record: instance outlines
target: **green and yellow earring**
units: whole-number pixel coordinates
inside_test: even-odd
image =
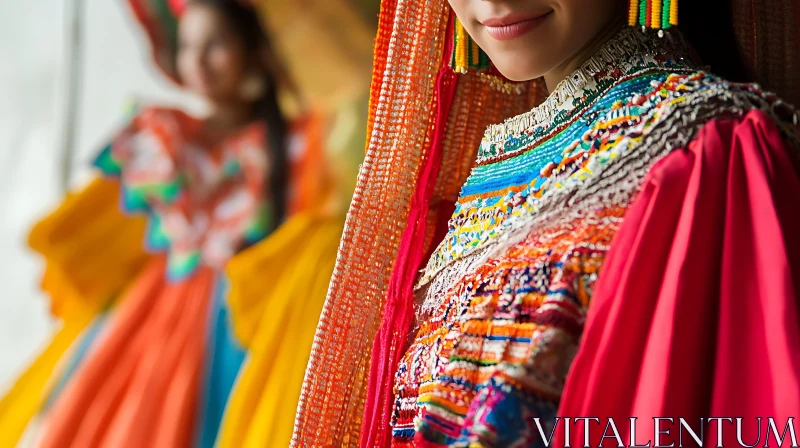
[[[491,65],[489,58],[471,38],[457,17],[454,20],[453,48],[450,65],[453,70],[458,73],[467,73],[471,68],[479,71],[488,70]]]
[[[471,71],[484,80],[494,89],[509,94],[519,94],[523,92],[525,84],[509,81],[493,66],[488,56],[469,35],[455,14],[451,12],[452,16],[452,42],[450,46],[451,54],[449,67],[456,73],[465,74]]]
[[[644,29],[648,28],[653,29],[667,29],[678,25],[678,0],[629,0],[629,5],[628,24],[631,26],[640,26]]]

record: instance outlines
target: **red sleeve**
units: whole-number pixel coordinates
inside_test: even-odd
[[[773,417],[780,433],[790,416],[800,416],[800,321],[797,310],[800,297],[800,180],[787,146],[771,119],[757,110],[738,120],[714,121],[705,126],[689,147],[670,154],[653,167],[618,233],[602,271],[590,309],[580,350],[571,368],[559,409],[561,417],[599,417],[602,424],[590,423],[593,447],[599,443],[609,416],[613,418],[624,441],[630,441],[630,417],[637,417],[637,443],[655,442],[653,417],[675,417],[675,424],[661,424],[677,437],[679,426],[677,418],[682,416],[698,434],[701,417],[743,417],[743,441],[750,445],[757,439],[757,417],[763,417],[760,447],[764,444],[768,417]],[[737,446],[735,423],[723,423],[724,446]],[[570,429],[573,446],[583,446],[584,427],[574,423]],[[717,427],[715,422],[706,428],[706,446],[716,446]],[[556,446],[563,446],[564,430],[562,420],[555,431]],[[603,446],[617,446],[616,440],[610,437]],[[675,439],[661,437],[662,446]],[[692,438],[684,431],[684,443]]]

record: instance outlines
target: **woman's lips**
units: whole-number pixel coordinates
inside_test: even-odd
[[[517,38],[531,31],[537,27],[549,16],[550,12],[534,16],[528,15],[524,16],[516,15],[511,15],[501,18],[494,18],[481,22],[484,26],[491,37],[497,40],[509,40]]]

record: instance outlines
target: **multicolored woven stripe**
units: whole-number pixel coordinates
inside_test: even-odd
[[[672,27],[678,25],[678,0],[629,0],[629,5],[628,24],[631,26],[641,26],[646,28],[659,29],[667,29]]]
[[[396,398],[392,420],[392,448],[446,447],[534,446],[534,417],[541,418],[546,427],[555,417],[560,393],[572,355],[582,330],[583,321],[597,275],[625,208],[611,207],[594,214],[591,224],[579,219],[538,231],[464,278],[447,296],[441,306],[422,325],[399,367],[395,384]],[[528,363],[536,364],[535,379],[529,376]]]

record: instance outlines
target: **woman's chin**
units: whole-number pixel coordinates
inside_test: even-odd
[[[551,70],[555,64],[549,63],[551,58],[543,57],[543,54],[538,54],[532,50],[530,45],[527,45],[522,48],[513,50],[508,50],[490,53],[488,55],[494,66],[500,73],[510,81],[519,82],[527,81],[539,78]]]
[[[231,98],[235,95],[227,94],[216,89],[210,88],[198,88],[193,90],[194,93],[200,96],[210,103],[215,104],[225,104],[231,102]]]
[[[535,66],[527,66],[524,64],[508,63],[510,64],[494,64],[495,68],[507,79],[514,82],[524,82],[539,78],[543,75],[544,72]]]

